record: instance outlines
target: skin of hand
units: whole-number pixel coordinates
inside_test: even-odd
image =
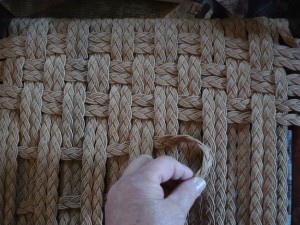
[[[146,155],[142,155],[136,159],[128,166],[123,175],[111,188],[108,193],[107,200],[105,207],[105,225],[184,225],[187,214],[194,202],[200,195],[205,188],[206,183],[203,179],[194,177],[193,172],[189,168],[170,157],[166,156],[162,156],[155,159]]]

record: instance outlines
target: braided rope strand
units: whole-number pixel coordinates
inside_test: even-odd
[[[225,91],[217,91],[215,96],[216,108],[215,112],[216,118],[216,148],[217,149],[216,154],[216,181],[215,185],[216,189],[216,194],[215,199],[216,209],[215,214],[217,223],[223,223],[225,219],[225,212],[226,194],[225,190],[226,186],[226,161],[227,156],[226,152],[227,142],[226,134],[227,130],[226,113],[226,101],[227,99]]]
[[[277,183],[276,175],[277,167],[277,155],[276,144],[277,140],[276,131],[276,123],[275,119],[276,115],[275,100],[275,96],[267,94],[263,98],[263,115],[264,125],[263,123],[264,140],[263,145],[265,153],[264,154],[264,169],[263,174],[264,178],[263,191],[264,195],[263,208],[263,224],[276,224],[276,205],[277,193],[276,195]],[[274,58],[273,47],[272,49],[273,42],[271,34],[270,26],[266,18],[261,21],[260,32],[262,53],[261,57],[262,67],[264,69],[272,70],[273,68],[272,63]],[[264,26],[267,29],[263,29]]]
[[[85,88],[83,83],[77,82],[74,87],[74,93],[75,93],[73,101],[74,109],[74,123],[73,127],[74,141],[74,146],[77,147],[82,148],[83,144],[84,131],[85,123],[84,117],[85,111],[84,103],[85,101]],[[81,192],[81,163],[77,162],[74,162],[72,166],[73,176],[72,181],[72,193],[75,195],[79,195]],[[80,219],[80,212],[78,211],[73,211],[74,215],[70,217],[72,218],[70,223],[79,223]]]
[[[216,131],[216,184],[215,182],[216,191],[215,202],[217,207],[215,212],[216,224],[224,224],[225,220],[226,210],[225,208],[226,204],[226,183],[227,167],[226,163],[227,159],[227,155],[226,151],[227,145],[227,139],[226,135],[227,129],[227,120],[226,122],[227,112],[226,107],[227,97],[226,92],[221,90],[217,90],[215,96],[216,108],[215,112],[216,118],[216,125],[215,123]],[[222,25],[220,21],[215,21],[214,26],[217,28],[213,30],[214,42],[214,61],[218,64],[224,64],[226,58],[225,53],[225,42],[224,33]]]
[[[263,107],[262,102],[263,98],[262,94],[253,94],[251,102],[252,110],[252,119],[253,121],[251,133],[252,137],[252,144],[251,149],[252,153],[251,162],[251,186],[250,217],[250,224],[262,224],[262,216],[263,212],[262,208],[263,194],[262,190],[263,186],[263,175],[262,177],[263,169],[263,160],[262,162],[264,152],[263,145],[263,138],[264,136],[262,131],[263,121],[262,115]]]
[[[48,176],[47,185],[46,210],[46,224],[52,224],[56,222],[56,218],[58,209],[57,207],[58,195],[58,185],[59,181],[58,177],[59,171],[59,162],[61,155],[60,147],[62,142],[61,127],[60,129],[61,123],[61,118],[57,116],[53,116],[51,119],[52,121],[52,125],[50,129],[49,152],[47,157],[48,165],[47,178]],[[53,73],[48,75],[52,75],[52,81],[53,85],[50,87],[55,91],[61,91],[63,86],[64,64],[65,66],[66,56],[62,56],[54,59],[53,68]]]
[[[189,79],[190,81],[188,89],[190,94],[196,96],[200,96],[201,94],[201,70],[200,59],[197,57],[191,56],[189,60],[190,67],[189,70]],[[189,164],[188,164],[190,168],[194,171],[196,171],[199,167],[201,164],[201,154],[200,157],[195,157],[194,151],[193,150],[196,146],[192,143],[187,145],[188,149],[187,148],[187,153]],[[200,198],[198,202],[197,200],[190,211],[189,218],[190,223],[194,223],[198,224],[201,223],[202,198]],[[187,127],[187,131],[186,134],[192,135],[195,139],[201,140],[201,130],[202,124],[200,123],[191,123],[188,122],[183,124]]]
[[[72,84],[68,82],[65,84],[64,91],[63,107],[62,122],[62,127],[65,129],[62,129],[62,139],[63,147],[68,148],[72,147],[73,137],[72,127],[73,125],[73,116],[72,118],[73,110],[73,105],[74,91],[73,84]],[[71,181],[72,173],[69,162],[62,162],[62,165],[60,173],[62,174],[60,183],[61,183],[60,197],[61,196],[66,196],[71,194]],[[70,220],[69,214],[64,210],[60,211],[59,212],[59,224],[68,224]]]
[[[3,224],[10,224],[15,222],[14,215],[15,208],[15,203],[17,184],[17,162],[19,134],[19,120],[17,112],[8,113],[10,112],[7,110],[3,110],[3,117],[8,121],[1,121],[4,128],[9,131],[3,131],[3,139],[1,138],[2,145],[6,142],[6,146],[2,146],[2,155],[4,161],[2,161],[3,167],[1,165],[1,188],[3,191],[3,196],[0,197],[1,201],[0,205],[2,206],[3,212],[3,216],[0,212],[0,221],[3,221]],[[24,64],[24,57],[19,59],[7,59],[6,62],[7,68],[3,71],[6,75],[6,76],[3,82],[10,85],[16,84],[15,85],[21,86],[22,74],[22,68]],[[4,183],[3,179],[6,173],[7,176]],[[1,203],[5,203],[4,205]]]
[[[144,81],[144,93],[147,95],[152,95],[154,94],[155,84],[154,86],[155,75],[154,68],[155,64],[155,60],[153,56],[149,55],[147,55],[146,57],[145,55],[145,60],[144,67],[145,67],[144,71],[145,71],[143,79]],[[147,120],[142,122],[142,128],[143,126],[141,137],[142,141],[141,148],[141,153],[143,154],[147,154],[152,155],[153,153],[153,148],[152,141],[154,134],[154,126],[152,120]],[[146,28],[145,26],[145,31],[147,31]]]
[[[95,140],[95,132],[96,118],[92,117],[87,121],[86,126],[85,138],[83,143],[82,172],[82,193],[81,200],[82,204],[81,215],[81,220],[82,224],[90,224],[92,223],[91,219],[92,215],[92,197],[90,194],[92,191],[93,179],[92,181],[93,175],[93,160],[95,152],[94,146]]]
[[[265,152],[264,157],[264,172],[263,170],[264,182],[263,188],[264,196],[264,200],[263,207],[264,213],[263,220],[263,224],[275,224],[276,220],[276,201],[277,197],[276,193],[277,187],[277,181],[276,176],[277,166],[276,161],[277,163],[276,136],[276,128],[275,113],[276,111],[274,102],[275,100],[275,96],[268,95],[264,95],[263,100],[263,107],[264,105],[263,114],[263,118],[264,122],[263,129],[265,133],[264,138],[264,144],[263,142]]]
[[[62,117],[62,143],[63,147],[67,148],[71,148],[73,145],[73,125],[74,121],[73,114],[74,107],[73,103],[74,93],[74,84],[70,82],[66,82],[64,88],[63,106]],[[60,172],[61,176],[60,177],[61,181],[60,182],[61,189],[60,192],[60,196],[66,196],[71,195],[72,187],[72,169],[71,162],[65,161],[61,163]],[[66,58],[72,58],[73,53],[73,49],[74,42],[68,40],[72,40],[75,38],[73,32],[70,32],[75,28],[74,23],[70,22],[65,24],[62,22],[58,22],[57,27],[57,32],[64,33],[67,29],[67,33],[66,42],[68,47],[66,49]],[[71,221],[72,212],[70,213],[66,212],[66,210],[60,210],[58,213],[58,224],[67,224]],[[55,29],[55,25],[52,29]],[[64,28],[62,27],[67,26]]]
[[[215,112],[215,104],[214,100],[215,92],[213,89],[204,89],[202,94],[203,102],[203,114],[205,115],[203,121],[203,143],[209,146],[211,149],[213,157],[215,156],[216,147],[214,142],[216,135],[215,126],[214,128],[215,120],[215,115],[210,112]],[[214,224],[215,222],[214,214],[215,210],[215,206],[214,202],[215,196],[215,170],[214,172],[215,166],[215,162],[214,162],[207,181],[207,185],[206,189],[204,193],[204,199],[206,204],[204,206],[204,210],[208,225],[209,224]]]
[[[107,155],[106,149],[107,145],[107,120],[103,119],[97,119],[98,125],[95,136],[96,141],[95,146],[94,166],[93,179],[94,183],[92,189],[93,196],[92,203],[92,222],[95,224],[103,224],[103,213],[102,209],[103,205],[103,197],[105,185],[105,180]],[[109,87],[108,78],[109,73],[108,69],[109,59],[109,55],[106,54],[96,58],[99,62],[99,72],[96,70],[92,77],[96,77],[99,75],[99,81],[92,83],[95,84],[99,84],[99,87],[93,91],[100,91],[108,94]]]
[[[277,151],[277,205],[276,210],[277,208],[276,224],[286,224],[288,220],[288,199],[287,195],[288,187],[287,183],[288,173],[288,164],[287,166],[288,158],[288,154],[286,150],[287,148],[287,126],[277,125],[276,133],[277,135],[277,145],[276,143]],[[285,69],[279,69],[279,68],[275,70],[275,82],[277,83],[276,90],[276,98],[287,100],[288,85],[286,77]]]
[[[18,166],[17,159],[18,153],[19,131],[19,118],[17,112],[11,112],[11,120],[10,124],[8,128],[9,136],[7,137],[6,166],[6,173],[7,177],[5,181],[5,194],[4,199],[5,203],[4,210],[4,224],[10,224],[15,223],[15,219],[14,214],[16,207],[15,203],[15,199],[17,195],[17,172]],[[19,79],[22,74],[20,70],[13,74],[14,80],[20,83]],[[16,60],[16,63],[20,62],[21,66],[23,65],[22,60]]]
[[[5,184],[5,175],[6,159],[6,155],[4,149],[7,149],[7,143],[6,141],[9,134],[7,129],[9,125],[10,121],[10,119],[6,110],[1,110],[1,115],[0,122],[1,126],[0,126],[2,136],[1,134],[0,139],[0,146],[2,150],[0,152],[0,158],[1,162],[0,167],[0,205],[1,209],[4,209],[4,198],[5,190],[4,192]],[[0,222],[3,223],[4,223],[4,214],[2,210],[0,210]]]
[[[250,167],[250,125],[244,124],[239,124],[238,127],[239,138],[238,141],[238,148],[239,150],[237,154],[238,168],[237,174],[239,175],[237,187],[239,191],[237,201],[238,205],[237,218],[239,224],[249,224],[249,206],[250,200],[249,196],[250,190],[250,179],[249,181]],[[238,83],[239,90],[238,97],[243,98],[247,98],[251,96],[250,89],[250,72],[249,74],[250,67],[248,62],[243,61],[239,65],[238,72],[240,75]]]
[[[144,59],[143,55],[140,55],[136,56],[133,62],[133,67],[132,86],[132,90],[133,94],[141,94],[144,90],[144,84],[143,80],[144,74],[144,66],[143,68]],[[142,126],[142,121],[135,118],[132,122],[132,129],[130,135],[130,140],[131,138],[130,145],[131,145],[130,158],[129,160],[131,161],[139,156],[141,151],[142,151],[141,146],[141,136],[140,134]]]
[[[97,224],[103,224],[103,217],[104,213],[102,209],[103,209],[104,203],[103,197],[105,188],[105,177],[106,167],[105,167],[107,159],[106,149],[107,145],[107,139],[106,135],[107,131],[107,121],[105,120],[101,120],[97,129],[95,137],[96,142],[95,147],[96,152],[95,154],[94,163],[94,167],[95,169],[93,175],[93,180],[94,182],[92,192],[93,193],[92,206],[93,211],[92,214],[92,223]]]

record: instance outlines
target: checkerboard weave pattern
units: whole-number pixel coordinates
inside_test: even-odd
[[[15,19],[9,26],[9,37],[0,40],[0,224],[103,224],[103,210],[105,195],[110,187],[121,175],[128,163],[143,153],[154,156],[169,155],[192,168],[199,175],[207,179],[207,187],[201,199],[196,202],[187,219],[188,224],[253,224],[285,224],[287,219],[287,125],[300,125],[300,102],[292,97],[300,97],[300,51],[288,28],[286,20],[259,18],[247,20],[184,20],[162,19],[86,20],[42,19]]]

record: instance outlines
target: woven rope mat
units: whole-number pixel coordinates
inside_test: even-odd
[[[287,97],[300,96],[300,51],[288,28],[287,21],[260,18],[248,20],[99,20],[15,19],[9,26],[9,37],[0,40],[0,224],[103,224],[103,208],[106,194],[109,188],[120,176],[130,161],[142,154],[149,154],[155,157],[167,154],[188,165],[206,179],[208,184],[202,198],[195,203],[188,217],[187,224],[287,224],[287,144],[286,137],[288,125],[300,125],[300,101]]]

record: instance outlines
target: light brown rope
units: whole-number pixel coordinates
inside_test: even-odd
[[[216,109],[215,108],[216,122],[215,126],[216,128],[216,181],[215,185],[216,191],[215,199],[216,207],[215,216],[216,224],[224,224],[225,218],[226,194],[226,180],[227,168],[226,164],[227,158],[227,154],[226,150],[227,146],[227,140],[226,136],[227,130],[227,125],[226,121],[227,113],[226,107],[227,97],[226,92],[222,90],[217,90],[215,95]],[[218,29],[214,29],[213,33],[214,39],[214,62],[218,64],[224,64],[226,59],[225,52],[225,43],[223,27],[220,21],[214,21],[217,22],[213,25]]]
[[[192,57],[190,58],[186,55],[179,57],[177,62],[178,74],[178,94],[182,95],[186,95],[193,94],[191,95],[199,96],[201,89],[201,69],[199,57]],[[182,163],[189,166],[193,169],[198,168],[199,164],[200,164],[199,157],[195,157],[195,154],[189,150],[195,146],[183,144],[180,146],[181,150],[178,154],[178,160]],[[196,138],[200,138],[201,130],[201,124],[199,123],[184,122],[182,121],[180,125],[180,134],[187,134],[191,135]],[[200,224],[201,210],[200,201],[196,201],[190,212],[186,221],[186,223],[193,223]],[[186,21],[181,21],[180,26],[179,32],[198,32],[193,29],[195,27],[188,27]],[[190,69],[188,60],[191,60],[193,67]],[[189,81],[193,80],[193,82]]]
[[[204,88],[202,93],[203,109],[203,142],[211,148],[212,152],[212,155],[215,159],[216,150],[215,141],[216,133],[214,125],[215,125],[215,113],[207,113],[215,111],[215,104],[214,100],[215,94],[215,90],[211,88]],[[202,220],[207,222],[207,224],[215,224],[215,214],[214,216],[215,208],[215,204],[214,200],[215,196],[215,178],[216,180],[215,171],[215,162],[213,162],[212,169],[207,183],[207,187],[203,197],[204,201],[203,211],[206,218]],[[212,51],[213,53],[212,44],[212,24],[205,20],[203,24],[200,28],[201,40],[200,44],[201,50],[201,54],[200,58],[202,62],[208,63],[212,63]]]
[[[72,129],[73,121],[73,116],[72,118],[73,110],[73,103],[72,99],[74,98],[74,89],[72,84],[70,83],[66,83],[65,86],[64,91],[63,108],[63,112],[62,116],[63,124],[62,124],[65,129],[62,132],[62,143],[63,147],[69,148],[72,147],[73,137]],[[67,162],[67,161],[62,163],[61,174],[62,174],[61,179],[61,186],[60,195],[65,196],[70,195],[71,193],[71,182],[72,172],[70,168],[70,162]],[[60,211],[59,216],[59,221],[61,224],[65,224],[69,223],[70,217],[69,219],[69,214],[64,211]]]
[[[144,55],[139,55],[137,56],[136,56],[133,62],[133,74],[132,78],[133,82],[132,87],[132,93],[135,94],[142,94],[144,91],[144,85],[143,78],[145,77],[144,72],[144,66],[145,60],[143,56]],[[130,140],[132,150],[130,156],[130,161],[134,160],[136,158],[140,155],[142,150],[141,147],[141,136],[142,120],[137,119],[133,119],[132,123],[132,127],[130,135],[131,142]]]
[[[252,97],[253,112],[252,114],[254,122],[252,126],[252,149],[251,168],[252,166],[251,175],[251,187],[250,218],[250,223],[257,223],[262,224],[262,210],[263,192],[262,194],[263,179],[262,175],[263,169],[263,164],[262,160],[263,156],[263,150],[262,139],[263,141],[262,125],[263,121],[262,116],[262,109],[263,111],[262,102],[262,98],[263,98],[261,94],[254,94]]]
[[[93,166],[94,172],[92,181],[94,181],[93,186],[93,190],[92,188],[94,194],[92,198],[92,219],[93,223],[97,224],[101,224],[103,220],[103,214],[102,210],[103,204],[103,198],[105,183],[104,181],[106,168],[105,167],[107,156],[105,149],[107,145],[107,121],[102,119],[98,119],[98,125],[95,136],[95,153]],[[100,91],[107,94],[109,88],[108,83],[108,69],[109,55],[101,55],[100,57],[96,57],[96,59],[100,65],[98,70],[93,71],[91,75],[95,80],[95,82],[91,82],[91,85],[95,85],[96,88],[90,87],[91,91],[95,92]],[[101,77],[97,78],[99,74]]]
[[[216,133],[215,132],[214,123],[215,125],[215,117],[213,113],[207,113],[209,112],[213,112],[215,109],[215,102],[213,101],[215,93],[213,89],[204,89],[202,95],[203,101],[204,103],[203,108],[203,112],[205,116],[203,122],[203,143],[207,145],[211,148],[212,153],[211,153],[214,158],[216,149],[214,141]],[[215,193],[215,188],[214,184],[215,178],[215,161],[212,166],[212,169],[208,179],[207,186],[207,187],[204,193],[204,197],[203,197],[205,202],[204,209],[205,217],[209,224],[214,224],[215,222],[214,217],[215,207],[214,203]],[[203,221],[205,221],[204,218]]]
[[[188,135],[166,135],[162,137],[157,137],[156,135],[153,139],[153,143],[155,148],[160,149],[168,147],[172,147],[178,145],[180,142],[195,143],[198,149],[197,151],[201,150],[203,154],[202,164],[202,168],[198,169],[198,171],[196,171],[195,176],[197,176],[205,178],[210,175],[209,174],[212,166],[214,162],[214,158],[212,155],[211,149],[201,142],[193,138]]]
[[[263,124],[262,112],[263,110],[262,99],[263,101],[263,95],[259,93],[256,93],[252,95],[251,107],[252,105],[252,116],[253,120],[252,129],[252,145],[251,150],[252,154],[251,163],[251,187],[250,194],[251,192],[250,211],[250,224],[262,224],[262,220],[263,212],[262,208],[263,196],[262,187],[263,189],[263,175],[262,177],[263,169],[263,161],[262,161],[264,153],[263,145],[263,141],[264,137],[262,128]],[[258,69],[261,69],[261,62],[260,60],[261,56],[259,33],[254,33],[249,37],[250,41],[250,46],[252,43],[251,54],[250,65],[254,66]],[[256,20],[248,24],[248,29],[251,31],[258,29],[258,25]]]
[[[250,156],[251,152],[250,143],[251,138],[250,129],[250,124],[238,124],[238,141],[237,164],[238,164],[237,171],[238,181],[237,185],[237,189],[239,190],[237,198],[237,224],[249,224],[249,214],[250,192],[250,182],[249,178],[250,170]],[[237,80],[238,92],[237,97],[243,99],[247,99],[251,97],[251,87],[250,66],[248,61],[244,60],[239,63],[238,70],[238,82]],[[247,38],[246,29],[246,25],[245,21],[240,21],[238,25],[238,34],[240,38]]]
[[[264,178],[263,192],[264,196],[263,209],[263,224],[276,224],[276,205],[277,193],[276,195],[277,183],[276,175],[277,167],[277,155],[276,144],[277,140],[276,131],[276,123],[275,118],[276,114],[275,101],[275,95],[264,95],[263,100],[263,118],[264,122],[263,126],[264,138],[263,146],[265,151],[263,160],[264,166],[263,176]],[[266,18],[261,20],[260,33],[262,54],[261,56],[262,68],[265,69],[272,70],[273,68],[272,63],[274,55],[272,45],[273,41],[271,37],[271,31],[270,26]]]
[[[145,69],[144,80],[145,94],[148,95],[153,95],[154,93],[154,87],[155,87],[154,83],[155,75],[154,68],[155,60],[153,56],[150,55],[145,57]],[[142,141],[141,148],[141,153],[146,154],[151,154],[153,148],[152,143],[152,139],[154,135],[154,128],[153,124],[151,120],[143,120],[143,124],[142,125],[144,129],[142,129],[142,140],[146,141]],[[145,31],[147,31],[146,28],[147,23],[146,25],[145,23]]]
[[[237,219],[239,224],[249,224],[249,214],[250,192],[250,182],[249,178],[250,170],[250,156],[251,152],[250,143],[251,138],[250,129],[250,125],[246,124],[239,124],[238,127],[239,138],[238,141],[238,147],[239,151],[237,153],[238,168],[237,171],[238,177],[238,182],[237,187],[239,191],[237,200],[238,208],[237,215]],[[245,99],[249,98],[251,96],[250,85],[250,72],[249,74],[250,67],[248,62],[244,61],[240,63],[238,70],[239,75],[240,75],[238,83],[239,90],[238,97]]]
[[[237,178],[236,174],[237,170],[236,162],[237,154],[237,148],[236,143],[238,138],[237,135],[237,124],[228,124],[228,137],[227,160],[227,174],[226,201],[225,224],[236,224],[236,209],[237,211],[236,202],[236,194]],[[237,84],[238,78],[238,64],[236,59],[230,58],[226,58],[227,71],[226,75],[227,79],[227,94],[229,99],[236,98],[238,93],[238,88]],[[225,34],[230,37],[234,38],[236,35],[236,25],[237,21],[233,21],[231,24],[225,21],[224,25],[225,29]]]
[[[61,133],[59,127],[61,124],[61,118],[54,115],[50,118],[51,122],[50,132],[49,149],[53,149],[47,156],[47,181],[46,210],[45,214],[46,224],[51,224],[55,223],[56,219],[57,211],[57,204],[56,204],[58,197],[58,183],[59,163],[61,152],[60,147],[62,142],[62,138]],[[51,57],[46,64],[50,66],[46,70],[46,78],[48,78],[49,84],[48,89],[55,91],[62,91],[63,85],[63,74],[64,74],[61,70],[65,64],[66,56],[62,56],[57,58]]]
[[[15,19],[9,26],[9,37],[0,40],[0,159],[0,224],[103,224],[103,213],[105,195],[111,186],[118,180],[128,163],[144,153],[153,156],[170,155],[190,167],[196,175],[206,179],[207,187],[202,198],[196,201],[187,218],[186,224],[285,224],[287,220],[287,125],[300,125],[300,101],[295,98],[300,96],[300,68],[299,49],[291,35],[286,21],[262,18],[245,20],[193,20],[183,19],[67,20],[50,19]]]
[[[4,202],[5,204],[3,208],[4,216],[4,224],[9,224],[13,223],[14,219],[14,214],[16,207],[15,199],[17,194],[17,159],[18,153],[19,131],[19,122],[17,112],[9,113],[6,109],[4,113],[10,116],[10,118],[6,118],[9,125],[4,132],[9,132],[6,140],[6,149],[8,150],[2,152],[7,155],[2,158],[6,158],[6,162],[3,162],[5,168],[5,172],[8,176],[5,180]],[[7,79],[4,80],[4,82],[10,85],[15,85],[21,87],[22,81],[22,71],[20,67],[24,61],[24,57],[20,59],[12,60],[7,60],[8,64],[8,70],[5,71],[7,75]],[[4,117],[5,120],[5,114]]]
[[[288,199],[286,194],[288,190],[287,182],[286,181],[288,177],[288,167],[286,162],[288,161],[288,154],[286,150],[287,148],[287,127],[281,125],[277,125],[277,131],[276,129],[277,137],[277,183],[277,207],[276,205],[277,212],[276,219],[276,223],[281,224],[286,224],[288,220],[288,214],[287,210],[288,204]],[[276,97],[282,99],[286,100],[287,98],[288,82],[287,84],[286,75],[284,69],[276,69],[275,74],[275,80],[277,84],[276,91]]]
[[[62,117],[62,125],[64,128],[62,131],[62,146],[68,148],[72,147],[74,143],[73,140],[73,127],[74,121],[73,114],[74,106],[73,102],[74,96],[74,85],[70,82],[65,82],[64,93]],[[61,174],[60,179],[61,177],[60,194],[62,196],[66,196],[71,195],[72,185],[72,165],[69,161],[65,161],[60,164],[62,164],[60,172]],[[57,33],[70,33],[67,38],[71,38],[72,32],[68,32],[68,24],[63,21],[55,21],[57,25],[53,27]],[[68,224],[71,218],[70,217],[71,215],[64,210],[59,211],[59,224]],[[70,53],[73,46],[70,46],[71,49],[66,52],[66,57],[70,58],[72,57]],[[63,27],[67,24],[64,30]]]
[[[4,202],[5,178],[4,173],[5,175],[6,158],[5,151],[2,150],[0,153],[1,155],[1,160],[0,169],[1,175],[0,192],[1,190],[0,199],[0,205],[3,210],[4,206]],[[2,135],[0,137],[1,138],[0,141],[1,149],[6,149],[7,147],[6,140],[8,136],[8,127],[7,123],[9,123],[9,118],[7,118],[7,113],[5,113],[5,110],[1,110],[1,124],[4,125],[0,128],[1,130]],[[3,212],[1,209],[0,216],[1,221],[4,221],[4,217]]]

